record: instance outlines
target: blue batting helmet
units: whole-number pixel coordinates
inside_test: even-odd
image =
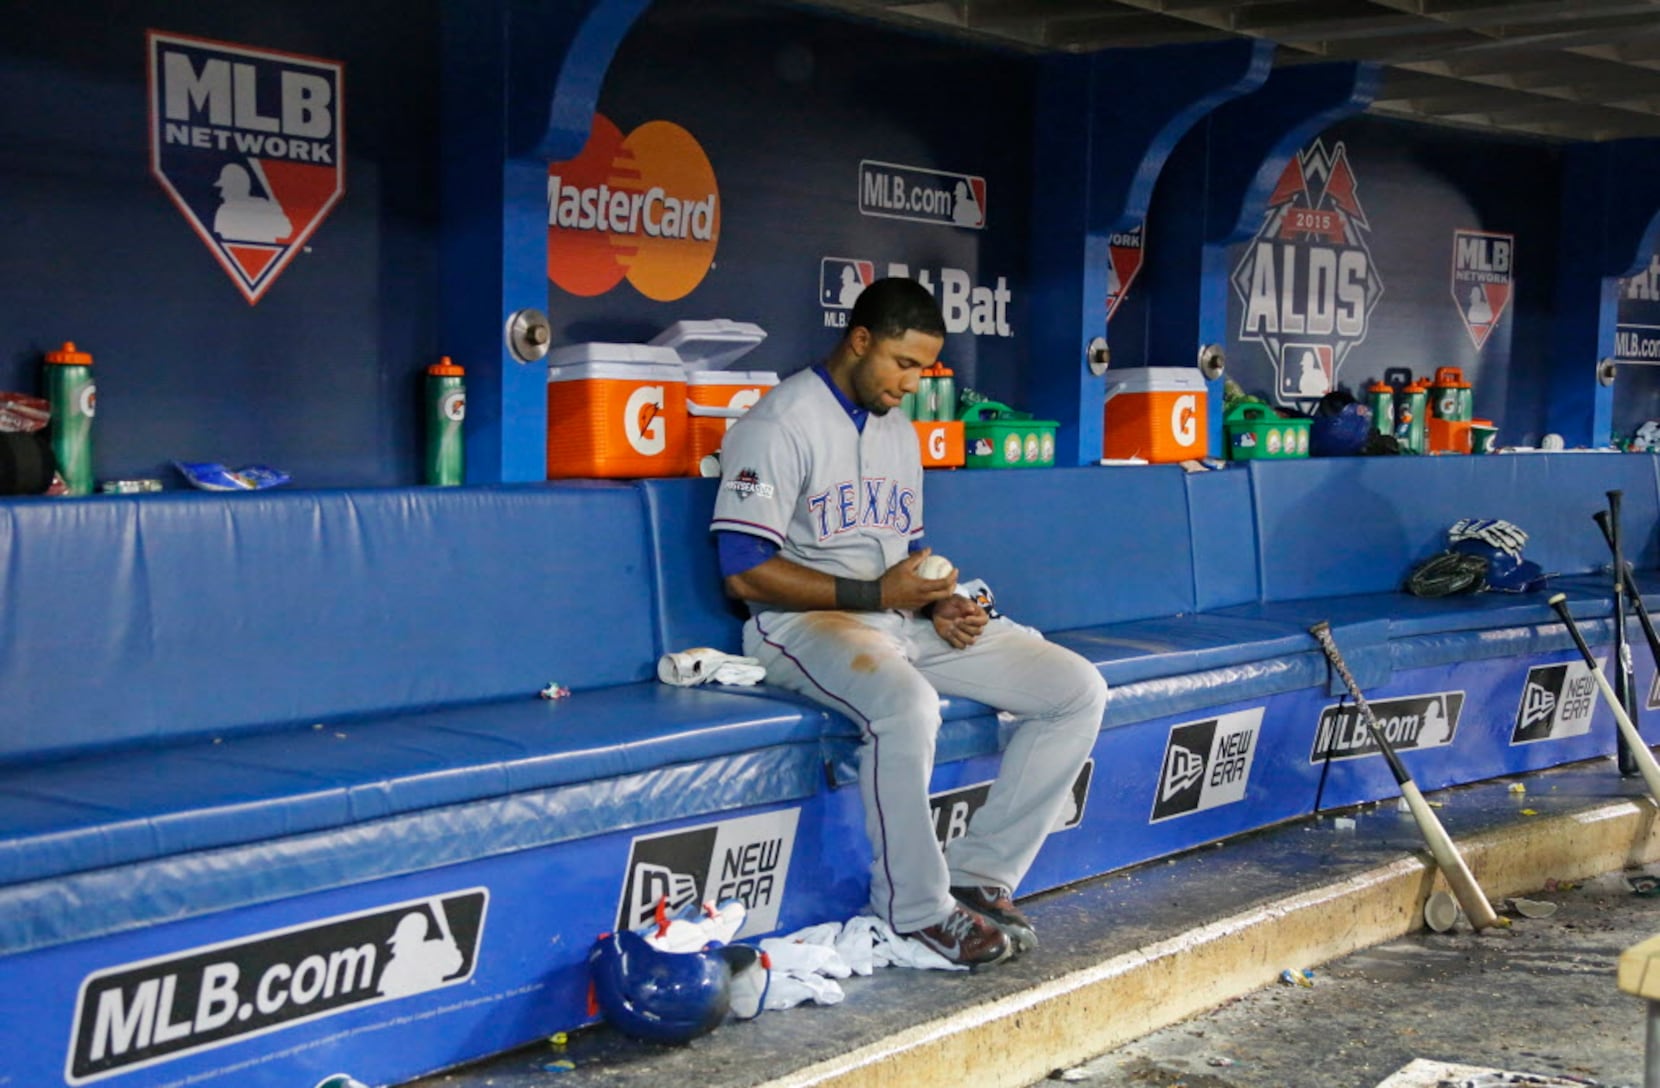
[[[681,1044],[716,1029],[730,1011],[731,966],[720,948],[691,952],[664,952],[652,946],[639,933],[623,931],[601,937],[590,951],[589,962],[596,1001],[606,1021],[625,1034],[650,1042]]]

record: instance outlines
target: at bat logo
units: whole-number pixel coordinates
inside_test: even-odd
[[[475,968],[485,920],[489,890],[479,887],[386,906],[97,971],[83,979],[77,1001],[64,1079],[72,1086],[87,1083],[374,1003],[406,997],[468,981]]]
[[[1505,312],[1513,292],[1515,235],[1471,230],[1458,229],[1454,231],[1451,277],[1451,294],[1475,349],[1480,351]]]
[[[1510,743],[1515,745],[1582,735],[1589,732],[1597,698],[1594,676],[1582,660],[1530,667],[1524,682]]]
[[[1264,709],[1260,707],[1211,719],[1174,725],[1170,729],[1149,823],[1240,801],[1245,796]]]
[[[987,781],[929,795],[937,842],[943,848],[950,842],[966,833],[973,816],[983,806],[993,783]],[[1074,781],[1067,800],[1050,829],[1052,833],[1077,827],[1082,822],[1093,773],[1093,759],[1086,761]]]
[[[1370,701],[1377,725],[1395,750],[1407,750],[1446,746],[1452,743],[1465,696],[1464,692],[1445,692]],[[1381,751],[1354,704],[1341,703],[1325,707],[1319,717],[1310,763],[1349,759],[1375,754]]]
[[[307,242],[344,194],[344,68],[340,62],[149,30],[147,34],[150,170],[248,301],[256,304]]]
[[[740,936],[764,933],[776,928],[799,818],[799,807],[708,825],[633,839],[615,922],[617,929],[638,929],[653,922],[658,901],[666,899],[670,913],[695,903],[741,900],[748,911]]]
[[[1288,162],[1269,200],[1263,223],[1232,275],[1232,284],[1242,306],[1239,339],[1260,343],[1269,355],[1276,373],[1275,398],[1280,404],[1308,406],[1338,386],[1338,373],[1349,351],[1366,338],[1370,315],[1384,290],[1368,247],[1370,225],[1359,198],[1359,186],[1341,141],[1328,150],[1320,139]]]

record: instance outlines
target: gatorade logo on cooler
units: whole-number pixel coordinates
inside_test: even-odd
[[[1183,394],[1175,399],[1172,407],[1171,424],[1173,437],[1181,446],[1192,446],[1198,439],[1197,421],[1198,402],[1195,394]]]
[[[339,201],[344,191],[343,64],[333,61],[150,30],[147,36],[151,171],[250,304],[258,302]]]
[[[639,293],[658,302],[681,299],[699,285],[712,265],[719,238],[720,200],[714,169],[699,142],[680,125],[660,120],[644,123],[626,136],[604,115],[596,114],[589,140],[577,158],[548,167],[548,274],[550,281],[571,294],[586,297],[608,293],[626,277]]]
[[[624,408],[624,429],[629,444],[641,455],[653,456],[664,452],[667,444],[664,411],[665,392],[662,386],[639,386],[630,395]]]

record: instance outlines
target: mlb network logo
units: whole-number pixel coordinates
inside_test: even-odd
[[[343,68],[342,63],[150,30],[147,34],[151,171],[250,304],[257,303],[342,197],[344,189]]]

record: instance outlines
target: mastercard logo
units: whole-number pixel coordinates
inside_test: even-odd
[[[680,126],[668,121],[649,121],[625,136],[609,119],[596,113],[590,138],[577,158],[548,167],[548,277],[556,285],[575,296],[596,296],[612,290],[625,278],[644,296],[659,302],[684,298],[701,282],[712,264],[719,237],[720,203],[715,173],[699,142]]]

